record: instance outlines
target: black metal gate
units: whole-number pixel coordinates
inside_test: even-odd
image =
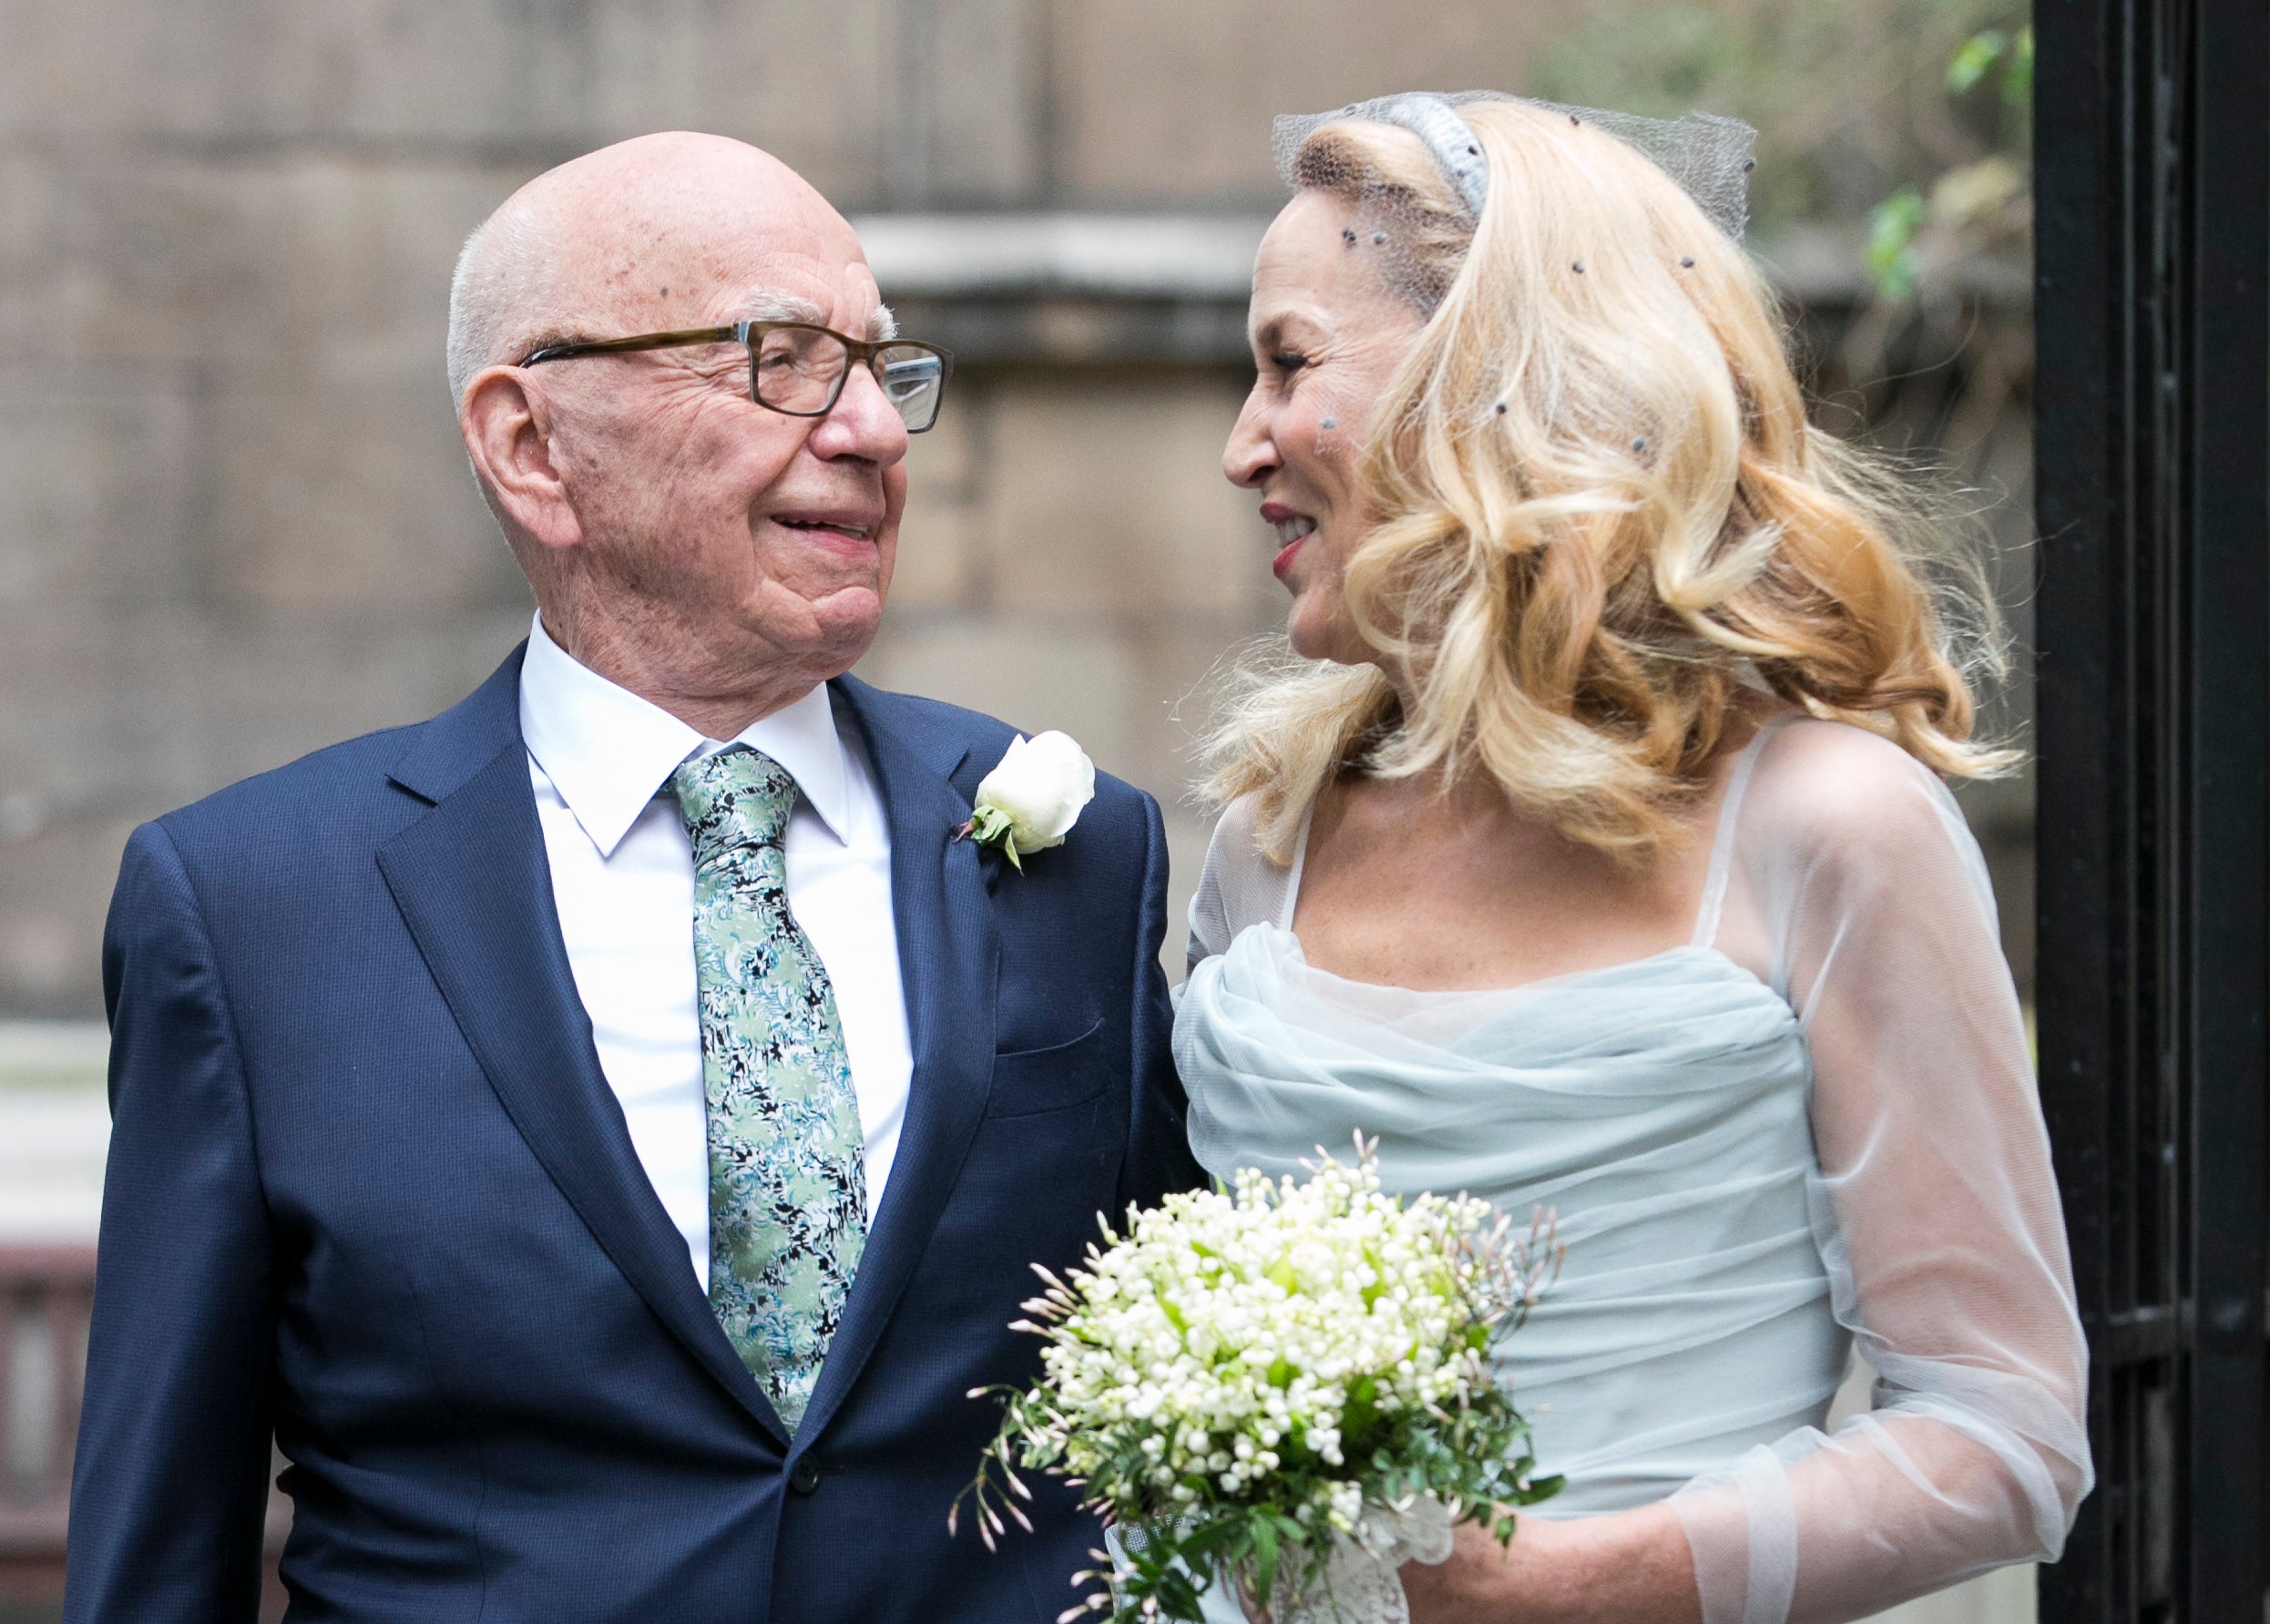
[[[2270,1121],[2265,1110],[2265,1005],[2270,984],[2265,831],[2270,658],[2270,0],[2040,0],[2036,105],[2040,721],[2039,1002],[2042,1080],[2093,1357],[2090,1422],[2101,1480],[2060,1565],[2041,1577],[2044,1624],[2258,1624],[2270,1582],[2270,1415],[2265,1312]]]

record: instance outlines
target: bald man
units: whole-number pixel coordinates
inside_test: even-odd
[[[878,630],[905,505],[907,438],[936,418],[949,358],[894,328],[847,222],[786,167],[739,142],[669,134],[608,148],[535,179],[467,243],[452,292],[449,373],[471,466],[538,605],[527,639],[474,695],[431,721],[343,743],[141,827],[128,845],[105,943],[114,1125],[70,1528],[67,1619],[207,1624],[256,1616],[271,1435],[295,1515],[280,1568],[293,1619],[989,1624],[1054,1619],[1099,1534],[1065,1493],[1042,1487],[1033,1531],[994,1555],[945,1527],[998,1413],[969,1391],[1034,1375],[1036,1344],[1009,1332],[1034,1263],[1071,1265],[1101,1211],[1192,1184],[1159,966],[1166,858],[1156,805],[1106,777],[1063,844],[1011,867],[958,833],[1011,729],[946,704],[880,692],[846,675]]]

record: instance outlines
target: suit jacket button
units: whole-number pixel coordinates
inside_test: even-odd
[[[821,1471],[815,1463],[808,1456],[799,1460],[790,1473],[788,1485],[797,1494],[808,1496],[815,1492],[821,1481]]]

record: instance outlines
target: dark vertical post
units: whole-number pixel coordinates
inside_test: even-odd
[[[2270,6],[2262,0],[2204,0],[2196,19],[2191,209],[2196,230],[2186,388],[2193,448],[2187,473],[2195,539],[2190,574],[2192,737],[2190,898],[2197,984],[2189,1032],[2194,1073],[2193,1237],[2197,1327],[2190,1396],[2188,1618],[2202,1619],[2261,1618],[2266,1584],[2265,1461],[2270,1418],[2265,1400],[2265,999],[2270,989],[2270,933],[2265,930],[2265,802],[2270,793]]]
[[[2270,8],[2261,0],[2040,0],[2037,107],[2040,830],[2040,1006],[2043,1087],[2094,1359],[2090,1411],[2100,1482],[2061,1565],[2042,1576],[2045,1624],[2211,1624],[2264,1617],[2270,1412],[2265,1318],[2270,1141],[2264,1008],[2270,985]]]
[[[2124,955],[2120,853],[2127,831],[2125,781],[2110,741],[2123,730],[2113,612],[2123,571],[2114,553],[2114,268],[2101,246],[2119,230],[2115,101],[2107,0],[2037,0],[2034,118],[2036,216],[2036,495],[2041,577],[2037,599],[2037,1016],[2042,1099],[2055,1153],[2083,1320],[2094,1353],[2090,1429],[2100,1480],[2058,1568],[2043,1577],[2041,1610],[2050,1624],[2110,1622],[2133,1513],[2110,1461],[2112,1400],[2104,1358],[2107,1305],[2115,1297],[2112,1123],[2121,1034],[2112,992]]]

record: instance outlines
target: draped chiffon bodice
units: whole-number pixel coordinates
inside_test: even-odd
[[[1466,1190],[1524,1220],[1539,1207],[1553,1211],[1571,1264],[1524,1328],[1501,1345],[1502,1372],[1534,1424],[1540,1467],[1569,1481],[1546,1515],[1612,1509],[1658,1499],[1754,1446],[1820,1421],[1845,1370],[1848,1337],[1831,1313],[1829,1283],[1807,1215],[1808,1179],[1816,1171],[1805,1108],[1808,1068],[1803,1037],[1787,1006],[1749,974],[1710,948],[1685,946],[1636,963],[1500,993],[1415,993],[1349,982],[1307,966],[1293,935],[1273,923],[1247,931],[1191,976],[1178,1025],[1177,1057],[1191,1093],[1192,1146],[1208,1170],[1227,1177],[1239,1166],[1293,1172],[1322,1147],[1346,1156],[1355,1134],[1377,1139],[1382,1178],[1396,1192]]]
[[[1849,1619],[2004,1562],[2054,1555],[2090,1476],[2081,1408],[2086,1364],[2021,1024],[1994,935],[1982,861],[1941,784],[1889,744],[1848,726],[1784,718],[1764,727],[1729,771],[1692,940],[1637,961],[1491,991],[1422,991],[1348,980],[1308,964],[1293,926],[1305,834],[1289,869],[1259,855],[1249,806],[1229,809],[1192,906],[1191,968],[1180,995],[1175,1043],[1198,1159],[1218,1176],[1249,1166],[1281,1174],[1365,1135],[1391,1190],[1474,1193],[1525,1223],[1538,1208],[1556,1213],[1567,1266],[1526,1325],[1499,1343],[1499,1372],[1533,1423],[1539,1466],[1569,1480],[1546,1516],[1605,1513],[1672,1497],[1692,1546],[1706,1624]],[[1829,1435],[1822,1430],[1856,1335],[1879,1378],[1875,1409]]]

